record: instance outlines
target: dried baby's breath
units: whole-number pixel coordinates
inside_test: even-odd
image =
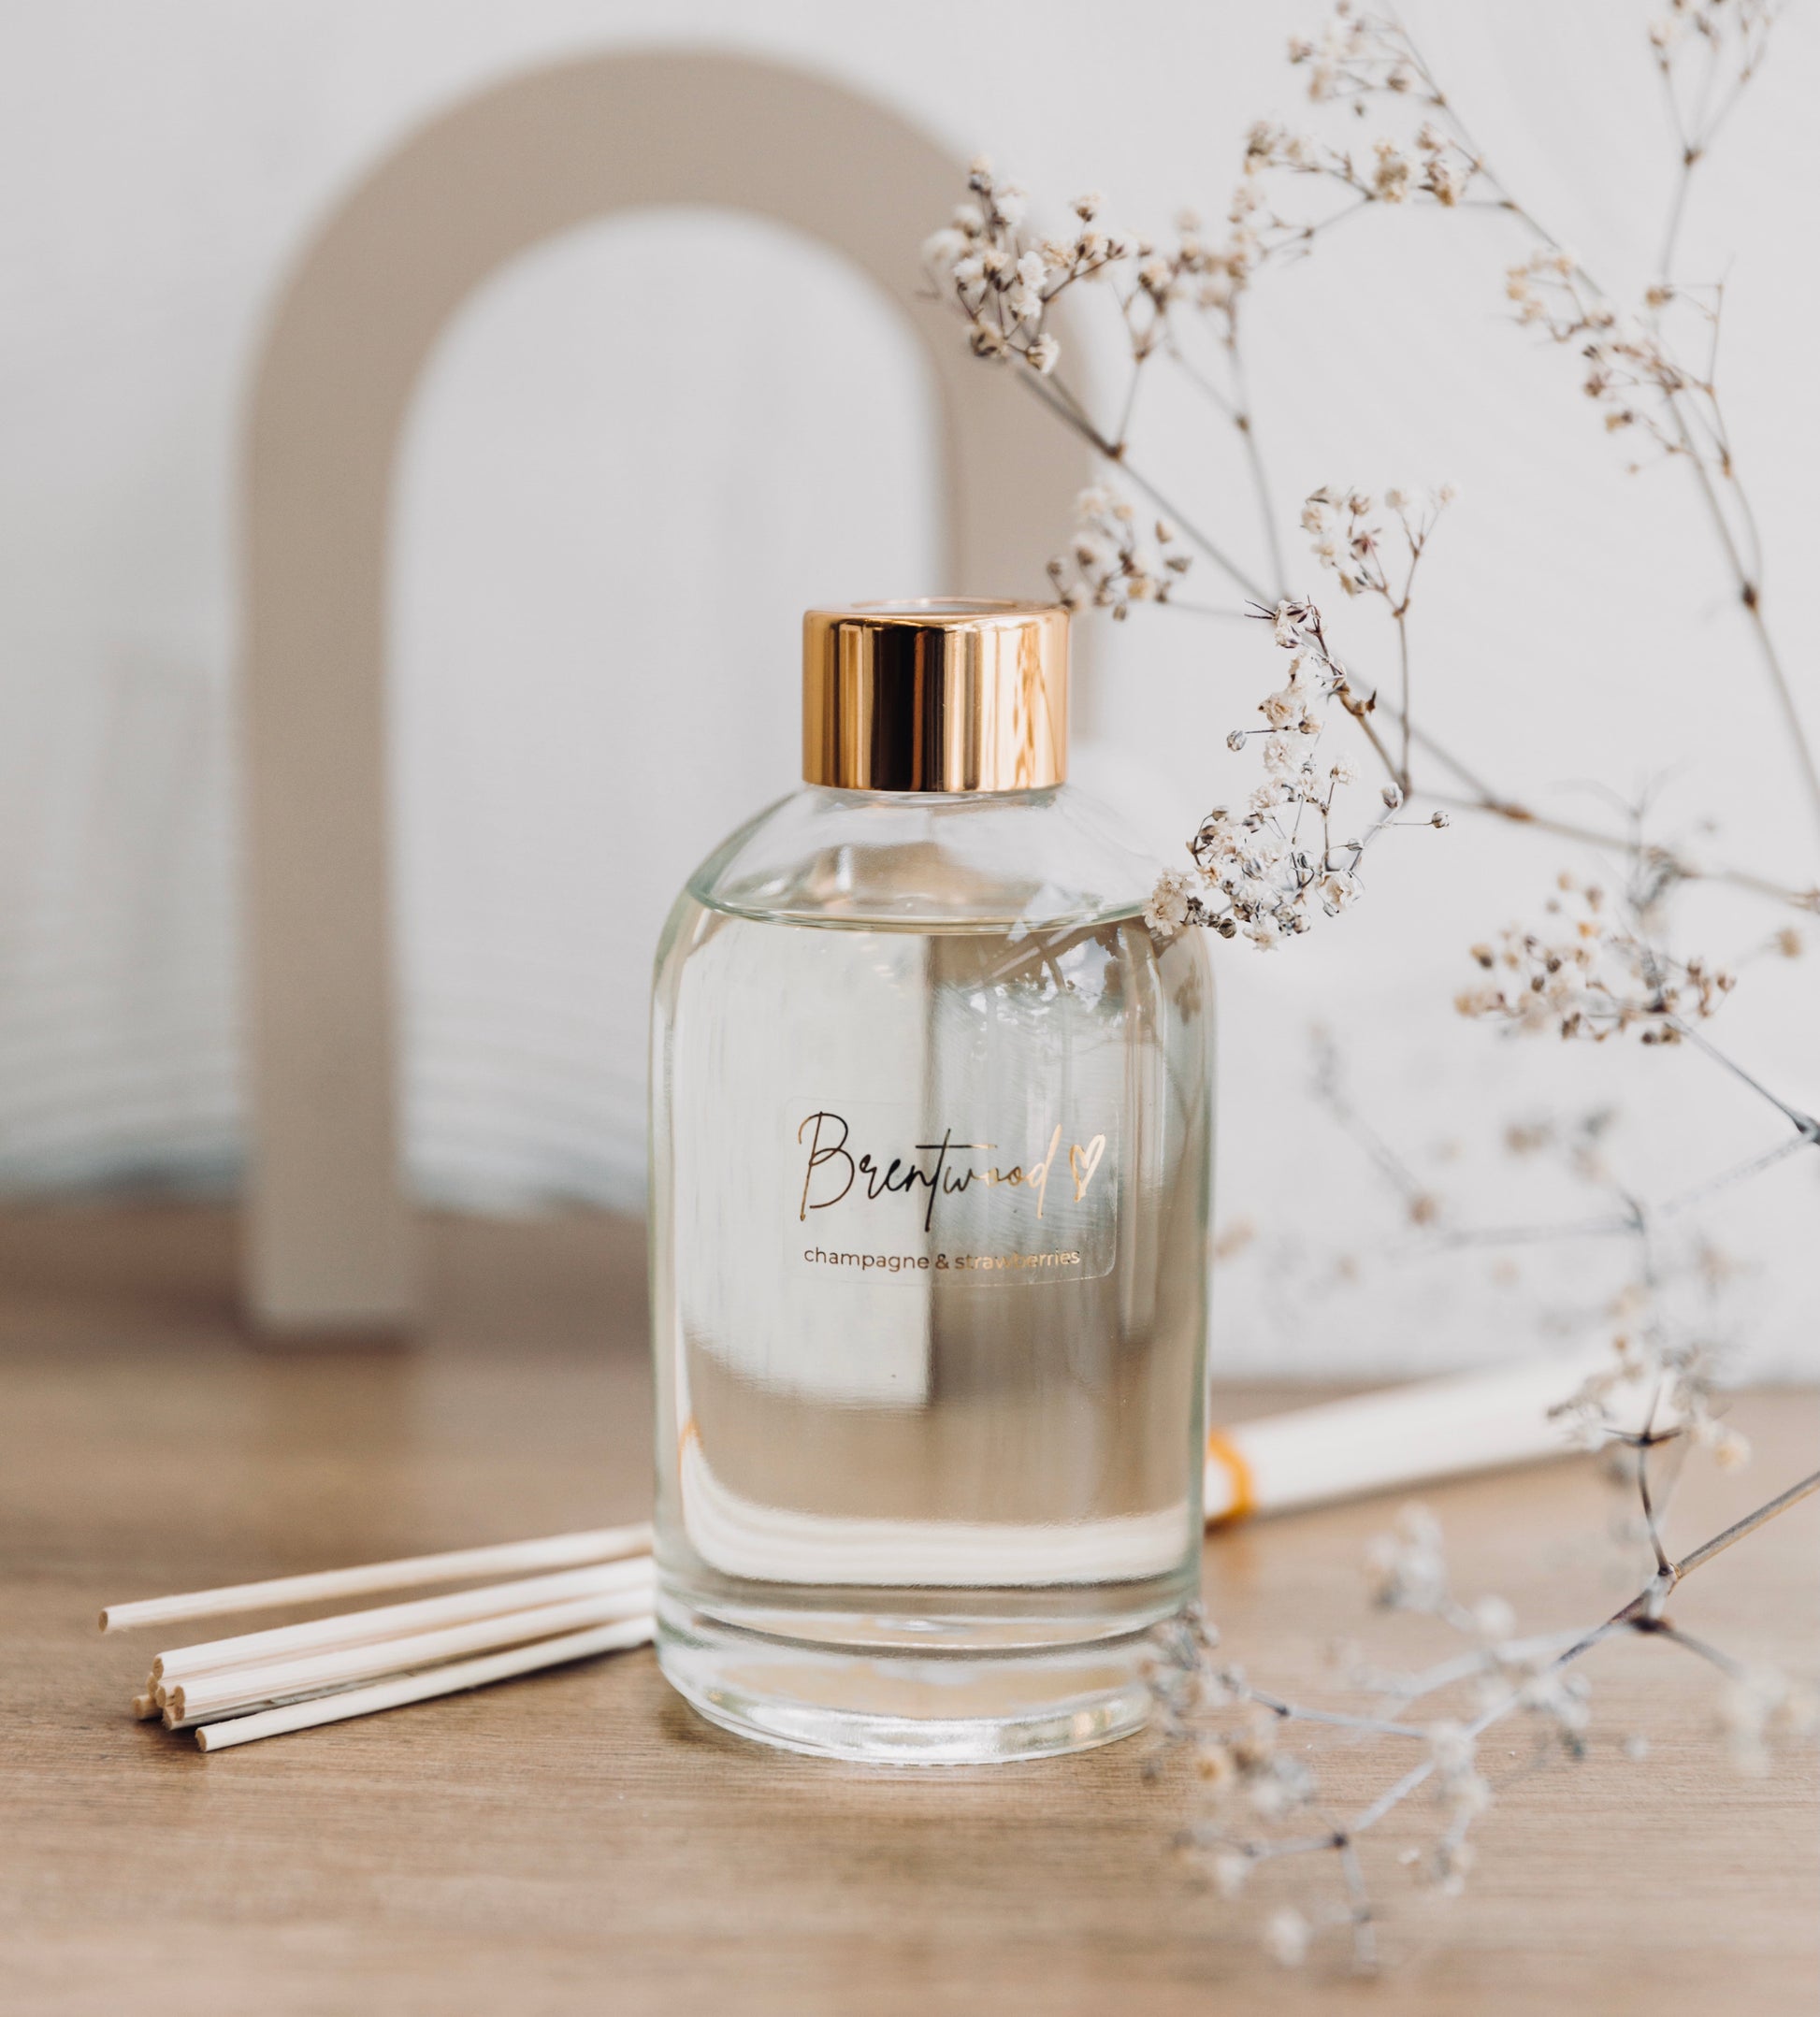
[[[1076,200],[1070,230],[1039,238],[1023,228],[1029,204],[1022,189],[996,179],[989,158],[976,158],[969,174],[969,197],[957,206],[947,223],[925,240],[921,258],[932,281],[966,318],[971,347],[981,358],[1018,364],[1046,378],[1061,361],[1061,342],[1045,325],[1053,301],[1077,282],[1098,279],[1129,255],[1129,244],[1098,223],[1102,200],[1092,195]]]
[[[1076,532],[1068,553],[1050,561],[1049,571],[1063,604],[1071,609],[1101,608],[1122,620],[1134,603],[1165,602],[1193,561],[1168,520],[1154,516],[1147,523],[1134,505],[1112,484],[1100,484],[1082,491],[1076,500]]]
[[[1644,1587],[1612,1617],[1576,1633],[1526,1636],[1495,1592],[1457,1595],[1433,1517],[1408,1508],[1371,1549],[1365,1570],[1379,1607],[1437,1621],[1459,1637],[1455,1655],[1412,1673],[1346,1662],[1360,1709],[1317,1709],[1275,1695],[1225,1658],[1198,1613],[1164,1633],[1153,1687],[1163,1744],[1192,1754],[1203,1812],[1192,1836],[1222,1896],[1251,1898],[1262,1867],[1296,1856],[1332,1859],[1334,1892],[1257,1914],[1263,1944],[1285,1966],[1299,1966],[1338,1932],[1365,1967],[1375,1962],[1377,1911],[1361,1851],[1392,1813],[1428,1815],[1426,1837],[1398,1860],[1444,1894],[1464,1884],[1491,1794],[1481,1740],[1508,1718],[1532,1725],[1541,1756],[1578,1757],[1596,1740],[1582,1658],[1611,1638],[1639,1635],[1707,1663],[1721,1681],[1713,1722],[1740,1769],[1754,1773],[1820,1721],[1813,1689],[1679,1632],[1664,1606],[1683,1578],[1820,1486],[1820,1473],[1794,1483],[1726,1533],[1676,1559],[1663,1523],[1678,1464],[1695,1457],[1731,1469],[1750,1459],[1714,1389],[1714,1308],[1734,1265],[1699,1221],[1709,1201],[1820,1145],[1820,1121],[1714,1042],[1714,1018],[1751,960],[1801,957],[1804,933],[1784,923],[1726,962],[1677,948],[1676,904],[1689,885],[1820,914],[1820,877],[1704,858],[1705,848],[1665,843],[1646,817],[1587,825],[1539,812],[1438,737],[1414,696],[1414,587],[1452,487],[1322,485],[1300,506],[1307,571],[1331,577],[1345,649],[1289,562],[1245,365],[1251,297],[1274,268],[1306,258],[1362,212],[1448,214],[1449,226],[1509,233],[1503,305],[1517,327],[1572,362],[1586,403],[1633,467],[1683,471],[1712,534],[1767,684],[1773,732],[1820,830],[1820,775],[1768,619],[1761,540],[1730,437],[1717,364],[1725,293],[1677,270],[1681,225],[1698,168],[1763,60],[1780,7],[1771,0],[1665,0],[1647,29],[1676,142],[1671,200],[1648,284],[1628,295],[1594,274],[1500,175],[1408,33],[1394,16],[1344,3],[1288,50],[1309,104],[1301,121],[1252,124],[1226,202],[1181,211],[1166,234],[1114,228],[1097,193],[1038,223],[1024,194],[975,162],[963,203],[924,248],[929,277],[976,355],[1004,370],[1105,461],[1108,478],[1079,499],[1074,536],[1050,570],[1062,601],[1124,620],[1154,604],[1185,618],[1254,618],[1286,659],[1251,715],[1226,728],[1227,756],[1249,767],[1155,885],[1145,916],[1160,938],[1198,926],[1267,950],[1357,906],[1366,857],[1384,829],[1472,813],[1596,849],[1619,871],[1564,877],[1538,921],[1483,937],[1457,1006],[1477,1020],[1596,1044],[1617,1038],[1697,1053],[1778,1127],[1778,1140],[1740,1163],[1653,1195],[1619,1177],[1608,1104],[1569,1120],[1524,1118],[1507,1131],[1511,1155],[1555,1158],[1581,1203],[1557,1224],[1487,1226],[1428,1183],[1345,1090],[1331,1044],[1315,1074],[1320,1102],[1398,1194],[1408,1240],[1444,1250],[1596,1237],[1621,1243],[1635,1263],[1609,1306],[1594,1310],[1611,1357],[1555,1410],[1565,1438],[1599,1453],[1627,1495],[1626,1545],[1643,1549]],[[1212,413],[1258,511],[1249,552],[1163,490],[1141,448],[1146,384],[1167,372]],[[1113,321],[1124,356],[1124,384],[1103,414],[1076,392],[1054,309],[1067,294]],[[1380,1791],[1351,1809],[1323,1795],[1320,1761],[1285,1738],[1290,1724],[1327,1729],[1385,1762]],[[1437,675],[1470,676],[1473,639],[1453,634]],[[1382,680],[1364,670],[1379,652],[1395,660]],[[1647,1749],[1635,1730],[1620,1740],[1627,1759]]]
[[[1231,730],[1227,746],[1240,755],[1255,741],[1262,751],[1263,775],[1239,807],[1218,806],[1206,815],[1188,847],[1192,870],[1169,872],[1159,880],[1145,915],[1152,929],[1166,937],[1185,926],[1201,926],[1265,949],[1307,931],[1320,915],[1333,918],[1354,904],[1363,891],[1362,867],[1370,844],[1391,825],[1428,823],[1399,821],[1400,789],[1382,793],[1371,816],[1350,834],[1339,821],[1347,790],[1360,779],[1359,764],[1348,754],[1322,747],[1332,713],[1363,720],[1373,703],[1352,687],[1346,670],[1328,647],[1320,612],[1312,603],[1285,599],[1264,614],[1278,646],[1291,655],[1282,684],[1257,705],[1263,726]]]
[[[1664,1613],[1667,1597],[1689,1574],[1820,1486],[1817,1473],[1676,1561],[1663,1549],[1649,1459],[1670,1443],[1718,1450],[1703,1380],[1684,1373],[1667,1401],[1659,1391],[1641,1433],[1627,1437],[1654,1563],[1639,1593],[1609,1617],[1580,1629],[1521,1635],[1513,1607],[1494,1593],[1465,1600],[1454,1592],[1439,1524],[1423,1506],[1408,1505],[1365,1551],[1366,1583],[1379,1608],[1432,1619],[1457,1635],[1459,1651],[1406,1671],[1370,1665],[1355,1647],[1340,1649],[1338,1678],[1362,1707],[1312,1707],[1278,1696],[1222,1653],[1218,1635],[1197,1606],[1160,1632],[1151,1681],[1154,1737],[1162,1756],[1188,1756],[1198,1811],[1188,1838],[1226,1900],[1245,1895],[1259,1869],[1292,1859],[1332,1861],[1336,1890],[1276,1910],[1259,1929],[1265,1951],[1286,1967],[1301,1966],[1325,1933],[1345,1935],[1358,1968],[1376,1967],[1379,1908],[1364,1857],[1392,1816],[1427,1816],[1425,1836],[1395,1859],[1418,1881],[1447,1896],[1460,1892],[1475,1864],[1473,1831],[1495,1808],[1495,1791],[1481,1764],[1481,1744],[1491,1731],[1518,1717],[1535,1733],[1538,1757],[1584,1758],[1595,1740],[1591,1684],[1580,1663],[1612,1638],[1638,1635],[1700,1659],[1719,1676],[1712,1720],[1741,1773],[1762,1776],[1779,1750],[1820,1733],[1820,1693],[1781,1670],[1749,1664],[1676,1627]],[[1377,1793],[1338,1800],[1323,1788],[1322,1754],[1285,1740],[1294,1725],[1381,1758]],[[1614,1387],[1664,1379],[1636,1357],[1575,1402],[1602,1419]],[[1620,1744],[1626,1758],[1643,1756],[1648,1740],[1633,1731]]]
[[[1597,1041],[1635,1033],[1644,1045],[1679,1043],[1689,1023],[1712,1017],[1735,985],[1735,975],[1696,954],[1680,958],[1651,938],[1626,904],[1613,902],[1599,885],[1564,873],[1549,907],[1556,922],[1541,931],[1509,927],[1495,944],[1476,946],[1473,958],[1487,978],[1459,993],[1455,1005],[1464,1016],[1507,1021],[1524,1031]]]

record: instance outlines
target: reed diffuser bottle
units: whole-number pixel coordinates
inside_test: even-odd
[[[1068,616],[1056,607],[933,600],[809,612],[804,622],[804,785],[729,838],[696,872],[672,913],[657,956],[652,1024],[651,1259],[657,1389],[658,1653],[665,1675],[704,1715],[738,1732],[809,1751],[903,1762],[975,1762],[1080,1749],[1127,1734],[1145,1720],[1145,1633],[1195,1594],[1200,1557],[1212,996],[1201,933],[1155,938],[1141,915],[1155,870],[1065,778]]]

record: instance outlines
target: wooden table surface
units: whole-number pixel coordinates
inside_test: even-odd
[[[1183,1770],[1146,1778],[1142,1738],[1076,1758],[990,1769],[896,1772],[832,1765],[747,1746],[696,1721],[664,1687],[648,1650],[209,1758],[124,1709],[160,1635],[97,1635],[101,1601],[643,1516],[649,1495],[640,1229],[584,1215],[515,1225],[441,1219],[428,1228],[434,1320],[412,1350],[277,1355],[248,1348],[233,1315],[232,1222],[213,1209],[145,1206],[0,1213],[0,2010],[270,2013],[279,2011],[1192,2012],[1363,2009],[1401,2013],[1811,2012],[1818,2006],[1815,1768],[1811,1749],[1760,1779],[1739,1778],[1713,1739],[1714,1678],[1671,1647],[1629,1641],[1594,1655],[1595,1744],[1586,1763],[1530,1771],[1522,1736],[1490,1755],[1502,1787],[1466,1895],[1437,1900],[1387,1859],[1379,1876],[1387,1966],[1376,1981],[1351,1978],[1337,1949],[1288,1975],[1260,1952],[1257,1919],[1290,1889],[1225,1904],[1174,1842],[1193,1804]],[[1354,1633],[1397,1665],[1426,1656],[1421,1625],[1368,1614],[1356,1565],[1391,1509],[1380,1502],[1252,1526],[1207,1546],[1207,1598],[1251,1675],[1306,1694],[1326,1689],[1329,1641]],[[1610,1495],[1584,1460],[1433,1490],[1464,1592],[1501,1591],[1533,1629],[1579,1624],[1613,1607]],[[1814,1671],[1820,1505],[1812,1501],[1688,1583],[1676,1616],[1735,1651]],[[1820,1396],[1745,1396],[1734,1414],[1759,1451],[1749,1471],[1693,1482],[1674,1513],[1677,1534],[1697,1539],[1814,1462]],[[1291,1398],[1252,1390],[1222,1396],[1235,1415]],[[1640,1761],[1617,1742],[1635,1730],[1650,1737]]]

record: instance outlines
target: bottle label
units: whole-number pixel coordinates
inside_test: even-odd
[[[830,1278],[962,1279],[986,1286],[1091,1279],[1110,1273],[1116,1259],[1119,1191],[1116,1116],[1043,1115],[1035,1122],[979,1128],[977,1116],[929,1116],[916,1102],[844,1101],[799,1097],[785,1103],[779,1129],[787,1238],[798,1271]]]

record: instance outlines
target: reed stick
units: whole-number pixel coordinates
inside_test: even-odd
[[[651,1610],[649,1591],[632,1590],[484,1618],[434,1631],[291,1659],[208,1672],[167,1688],[165,1706],[173,1727],[259,1704],[280,1701],[327,1687],[426,1666],[448,1659],[624,1620]]]
[[[653,1635],[654,1619],[647,1615],[568,1635],[309,1701],[304,1701],[197,1727],[195,1737],[199,1750],[214,1751],[292,1732],[360,1717],[426,1699],[470,1690],[499,1680],[644,1643]]]
[[[158,1712],[165,1729],[175,1732],[192,1731],[209,1722],[242,1717],[248,1714],[347,1693],[354,1689],[374,1684],[372,1676],[296,1689],[195,1715],[184,1715],[167,1701]]]
[[[335,1615],[295,1625],[277,1627],[168,1650],[153,1658],[152,1679],[170,1683],[204,1673],[286,1656],[357,1645],[574,1598],[650,1588],[654,1570],[649,1556],[636,1556],[541,1577],[486,1585],[455,1593]]]
[[[1611,1370],[1615,1361],[1610,1345],[1603,1342],[1567,1353],[1543,1355],[1402,1385],[1244,1422],[1210,1435],[1203,1502],[1209,1525],[1435,1481],[1443,1477],[1568,1454],[1574,1448],[1567,1424],[1551,1414],[1589,1378]],[[1653,1387],[1641,1382],[1611,1397],[1615,1427],[1637,1432],[1652,1405]],[[1668,1417],[1657,1408],[1656,1426],[1668,1426]]]
[[[621,1559],[650,1551],[653,1534],[648,1522],[613,1529],[594,1530],[281,1578],[111,1606],[100,1611],[99,1629],[108,1632],[196,1617],[321,1601],[497,1575],[519,1575]]]

